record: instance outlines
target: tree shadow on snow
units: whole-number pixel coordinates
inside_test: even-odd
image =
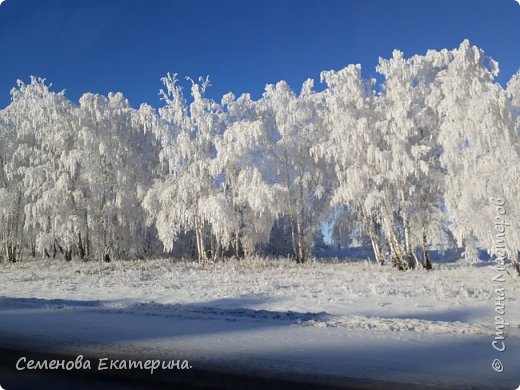
[[[261,305],[263,296],[250,296],[242,298],[223,299],[197,304],[146,304],[115,301],[84,301],[76,300],[0,297],[0,346],[40,348],[48,351],[83,351],[83,347],[117,352],[157,358],[169,354],[178,359],[190,358],[190,353],[207,357],[205,364],[228,363],[240,370],[252,369],[283,372],[296,372],[307,375],[338,377],[362,377],[388,380],[435,383],[443,384],[450,375],[460,375],[459,382],[468,388],[494,378],[490,363],[494,353],[488,342],[472,336],[439,336],[438,340],[427,334],[425,338],[410,331],[401,337],[399,332],[385,333],[342,328],[322,329],[314,327],[293,326],[301,322],[330,320],[331,315],[327,313],[306,313],[286,311],[259,310],[237,307],[241,305]],[[464,320],[475,314],[455,309],[433,313],[392,315],[393,318],[421,318],[425,320]],[[500,386],[513,384],[513,377],[509,374],[500,376]],[[520,350],[520,339],[514,338],[507,342]],[[504,363],[513,365],[513,354]],[[472,378],[473,373],[479,373],[479,378]]]
[[[246,308],[242,306],[260,305],[264,300],[261,296],[252,297],[224,299],[200,303],[182,304],[141,303],[120,301],[47,299],[0,297],[0,333],[13,335],[22,334],[27,338],[37,339],[36,343],[47,344],[53,340],[74,345],[100,344],[117,342],[192,336],[211,335],[242,330],[276,327],[284,327],[303,322],[324,320],[330,315],[324,312],[318,313],[304,313],[289,311],[277,311]],[[3,337],[3,342],[8,341],[8,337]]]

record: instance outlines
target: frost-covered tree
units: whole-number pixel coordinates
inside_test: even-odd
[[[22,244],[23,232],[23,205],[22,200],[23,188],[18,184],[19,176],[12,171],[14,167],[10,160],[16,144],[16,137],[12,127],[4,109],[0,116],[0,230],[1,258],[5,258],[7,261],[14,262],[20,257]]]
[[[383,163],[388,164],[382,172],[385,178],[384,213],[384,228],[392,253],[393,262],[400,268],[413,268],[418,261],[415,249],[420,248],[423,255],[422,263],[425,268],[430,269],[429,246],[446,240],[446,223],[443,205],[444,176],[439,161],[441,149],[438,143],[438,134],[439,122],[437,112],[425,103],[435,87],[435,78],[438,72],[447,66],[446,56],[435,51],[429,51],[425,56],[417,55],[406,60],[401,52],[395,50],[390,60],[380,59],[377,71],[386,77],[377,100],[381,114],[378,118],[378,126],[386,144],[389,148]]]
[[[426,55],[406,59],[397,50],[390,60],[381,60],[377,69],[386,79],[379,88],[371,81],[363,81],[360,66],[350,66],[340,71],[322,72],[322,78],[327,84],[325,95],[328,121],[324,122],[329,136],[314,147],[314,154],[327,158],[335,167],[336,179],[333,203],[347,206],[353,227],[358,216],[362,217],[378,262],[383,263],[387,247],[395,265],[401,268],[414,266],[418,259],[418,250],[423,254],[423,266],[431,268],[427,250],[432,244],[438,248],[449,240],[451,228],[461,243],[468,247],[479,244],[490,249],[490,215],[472,216],[477,209],[482,209],[494,188],[500,194],[508,193],[508,199],[514,199],[514,185],[502,185],[492,171],[500,166],[507,167],[506,177],[514,177],[517,162],[517,140],[511,124],[511,110],[502,88],[493,82],[493,62],[488,62],[480,51],[464,42],[458,50],[429,51]],[[515,238],[511,238],[511,252],[516,253]],[[480,188],[477,192],[466,184],[472,182]],[[490,148],[500,144],[503,152]],[[451,224],[446,223],[449,215]]]
[[[511,79],[508,83],[506,92],[509,96],[511,104],[511,111],[513,123],[516,131],[513,131],[511,139],[512,143],[510,146],[512,154],[512,158],[509,164],[509,171],[505,174],[513,176],[503,176],[506,180],[512,177],[519,177],[520,173],[520,169],[519,162],[514,160],[520,153],[520,71],[518,71]],[[508,204],[510,208],[509,218],[508,219],[511,223],[511,228],[508,232],[508,236],[514,235],[514,240],[512,244],[511,255],[512,262],[517,274],[520,274],[520,265],[518,259],[518,242],[520,239],[520,220],[513,215],[520,215],[519,204],[520,206],[520,191],[518,187],[513,187],[508,193]],[[512,186],[519,183],[512,182]]]
[[[78,107],[66,99],[63,92],[53,93],[43,79],[33,77],[30,84],[19,83],[18,88],[12,90],[12,102],[2,113],[2,128],[5,133],[2,144],[2,183],[1,190],[4,246],[9,253],[7,257],[14,261],[22,252],[24,241],[34,255],[37,250],[47,256],[56,257],[59,253],[65,259],[109,256],[109,252],[118,257],[138,254],[144,251],[143,239],[149,236],[145,223],[141,202],[155,174],[158,151],[153,134],[145,131],[146,124],[141,114],[146,108],[135,112],[121,94],[109,94],[108,98],[90,94],[83,95]]]
[[[68,177],[73,170],[70,154],[73,148],[74,127],[72,118],[73,106],[62,93],[51,92],[43,79],[32,77],[29,85],[18,81],[18,88],[11,91],[12,102],[3,112],[9,134],[10,152],[4,160],[4,170],[5,178],[2,197],[4,205],[2,209],[5,222],[4,235],[7,255],[12,261],[21,254],[24,240],[29,241],[33,255],[36,249],[49,250],[52,246],[55,256],[56,246],[69,259],[69,253],[65,253],[63,239],[68,239],[74,224],[74,216],[67,206],[70,192],[67,186]],[[18,249],[18,255],[8,249],[13,246]],[[18,244],[14,238],[20,236]]]
[[[92,94],[86,94],[81,97],[78,110],[79,120],[79,130],[77,136],[77,153],[81,160],[78,177],[74,187],[77,194],[79,213],[82,224],[84,247],[88,254],[92,248],[94,257],[114,255],[120,257],[146,253],[152,233],[144,222],[146,217],[141,204],[157,173],[158,157],[158,147],[153,133],[149,127],[153,122],[155,114],[149,106],[144,105],[137,111],[131,108],[128,102],[121,93],[110,93],[108,97]]]
[[[520,69],[508,82],[506,91],[511,99],[512,109],[512,114],[514,119],[516,122],[517,131],[520,127]]]
[[[166,250],[171,252],[176,238],[183,234],[194,232],[196,248],[199,261],[203,263],[209,258],[216,260],[221,254],[222,248],[229,244],[233,235],[238,229],[232,206],[224,195],[221,183],[214,179],[211,170],[212,161],[216,153],[214,143],[216,135],[222,133],[222,109],[218,104],[204,96],[209,83],[208,79],[200,79],[198,84],[191,79],[191,104],[187,102],[175,75],[169,74],[162,80],[166,89],[160,90],[166,105],[159,111],[162,122],[155,130],[162,147],[161,155],[166,167],[164,177],[156,181],[145,198],[145,206],[157,228],[159,236]]]
[[[493,80],[498,73],[498,64],[485,56],[483,51],[472,45],[466,39],[459,48],[445,54],[450,58],[449,66],[438,74],[439,90],[431,96],[430,106],[435,107],[440,117],[439,140],[442,147],[441,162],[447,171],[446,178],[445,201],[452,223],[451,228],[457,241],[466,248],[466,258],[471,259],[476,258],[476,249],[480,246],[493,252],[495,207],[490,204],[490,197],[503,198],[510,211],[510,222],[515,224],[513,215],[517,214],[518,184],[512,178],[517,177],[519,167],[518,138],[512,113],[511,103],[502,87]],[[507,237],[508,252],[511,256],[516,268],[518,268],[516,257],[519,246],[517,228],[510,231]]]
[[[236,257],[246,256],[253,253],[260,245],[268,241],[275,220],[280,216],[281,210],[277,201],[279,194],[283,193],[283,187],[270,180],[270,174],[273,160],[264,152],[271,143],[271,134],[263,121],[256,102],[252,101],[249,94],[245,94],[236,99],[233,94],[227,94],[223,99],[223,104],[225,108],[225,132],[215,140],[217,155],[213,162],[213,174],[222,180],[224,195],[232,206],[236,222],[232,245]]]
[[[370,239],[376,260],[380,264],[384,263],[384,248],[382,224],[384,194],[382,193],[384,186],[382,171],[385,152],[388,148],[376,125],[378,112],[376,104],[376,96],[373,90],[374,80],[366,81],[362,79],[360,65],[351,65],[341,70],[322,72],[321,77],[328,87],[324,92],[326,104],[326,118],[323,124],[323,131],[327,134],[311,149],[314,155],[327,161],[333,168],[335,176],[334,183],[333,205],[346,206],[350,218],[349,225],[354,225],[356,219],[360,218]],[[342,218],[335,221],[346,225],[348,219]],[[345,225],[344,232],[350,229]]]
[[[264,163],[269,168],[270,182],[277,185],[280,189],[277,196],[284,218],[290,225],[294,256],[297,262],[304,262],[312,249],[314,238],[321,226],[328,204],[328,198],[331,192],[326,169],[321,166],[322,162],[314,158],[311,151],[321,128],[322,95],[313,91],[313,80],[307,80],[303,85],[300,94],[296,95],[283,80],[275,85],[268,85],[261,100],[258,102],[264,124],[270,136],[265,151]]]
[[[297,262],[304,262],[320,238],[322,227],[331,225],[335,243],[370,242],[378,263],[389,261],[402,270],[421,265],[431,269],[429,248],[442,249],[454,237],[467,259],[475,259],[479,248],[497,256],[497,243],[503,246],[519,274],[520,230],[520,185],[515,179],[520,175],[520,75],[514,75],[505,89],[495,81],[499,66],[466,40],[456,50],[435,50],[408,58],[396,50],[390,59],[381,59],[376,69],[384,78],[383,83],[363,79],[359,64],[321,74],[325,89],[315,93],[312,80],[307,80],[298,95],[284,81],[267,86],[261,98],[254,101],[247,92],[238,98],[228,93],[219,104],[205,95],[209,79],[192,80],[189,96],[184,94],[175,74],[164,77],[163,106],[158,113],[146,104],[134,110],[121,93],[83,95],[77,105],[69,101],[62,92],[53,92],[43,79],[34,78],[12,90],[12,102],[0,112],[0,239],[2,258],[15,262],[26,251],[64,259],[144,256],[153,253],[159,240],[165,250],[180,256],[195,256],[203,263],[231,253],[238,257],[276,248],[281,241],[288,241]],[[503,199],[507,233],[500,241],[496,235],[496,207],[489,198]]]

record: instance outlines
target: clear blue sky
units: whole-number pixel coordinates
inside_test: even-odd
[[[157,94],[161,85],[160,78],[169,71],[194,77],[209,74],[213,85],[208,94],[217,100],[229,90],[238,95],[246,90],[259,98],[266,84],[284,79],[296,90],[307,77],[318,79],[320,70],[339,69],[350,63],[361,63],[366,77],[372,77],[379,56],[389,57],[394,47],[403,50],[407,56],[424,52],[428,49],[455,48],[465,37],[482,48],[500,63],[501,71],[500,82],[505,83],[520,65],[520,5],[513,0],[378,0],[295,0],[291,1],[199,0],[6,0],[0,7],[0,107],[7,105],[10,99],[9,92],[17,79],[28,80],[30,75],[45,77],[57,90],[66,89],[67,96],[76,102],[83,92],[107,93],[111,91],[122,91],[135,108],[143,101],[158,107],[161,103]]]

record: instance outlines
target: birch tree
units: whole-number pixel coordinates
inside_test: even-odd
[[[216,260],[220,255],[222,246],[231,241],[231,237],[238,228],[231,209],[221,191],[217,190],[211,170],[211,161],[215,156],[214,140],[217,133],[221,132],[221,106],[204,96],[206,89],[209,85],[209,79],[200,79],[198,84],[191,80],[191,104],[187,102],[175,74],[169,74],[162,80],[166,89],[161,91],[165,105],[159,112],[163,123],[155,130],[162,147],[161,158],[165,161],[167,173],[153,185],[145,199],[145,206],[157,227],[159,237],[163,243],[165,250],[172,251],[175,239],[182,233],[194,232],[197,256],[200,263],[204,263],[209,259]]]
[[[435,78],[438,72],[447,66],[447,56],[432,50],[425,55],[416,55],[408,59],[404,58],[403,53],[395,50],[390,60],[380,59],[377,70],[386,78],[377,100],[382,114],[379,119],[378,125],[385,140],[385,144],[391,146],[385,173],[386,179],[384,209],[385,230],[392,253],[394,264],[400,268],[414,268],[416,263],[421,263],[427,270],[432,267],[429,255],[429,247],[431,242],[439,241],[446,237],[446,223],[443,202],[444,178],[439,161],[441,150],[438,140],[438,118],[435,111],[425,103],[435,88]],[[424,258],[420,262],[416,255],[416,248],[421,249]]]
[[[223,104],[225,108],[225,133],[216,139],[217,156],[213,163],[213,174],[217,176],[222,175],[224,193],[232,207],[236,222],[232,245],[234,253],[237,258],[250,255],[262,244],[269,240],[274,221],[281,216],[281,209],[277,201],[284,192],[283,187],[269,179],[273,168],[272,156],[268,156],[265,152],[271,142],[269,130],[266,126],[259,111],[258,104],[252,100],[249,94],[245,94],[237,99],[230,93],[223,97]]]
[[[451,60],[447,68],[439,74],[439,93],[432,95],[431,105],[436,107],[441,117],[439,140],[443,149],[441,160],[447,171],[446,180],[445,202],[452,222],[452,230],[459,244],[466,247],[466,257],[470,260],[476,259],[478,246],[486,248],[493,254],[494,220],[496,213],[495,209],[490,203],[491,197],[504,199],[513,216],[516,212],[518,185],[510,179],[518,176],[518,136],[512,114],[511,103],[502,87],[493,81],[498,72],[498,64],[466,40],[459,47],[450,53]],[[519,229],[511,229],[505,246],[517,271],[518,236],[514,231]]]
[[[320,162],[314,159],[310,151],[320,128],[320,113],[321,95],[313,92],[313,80],[307,80],[303,85],[300,95],[296,95],[284,81],[266,87],[265,92],[259,103],[265,125],[271,134],[270,143],[266,148],[266,153],[274,164],[273,177],[275,183],[284,188],[286,198],[280,193],[280,198],[283,209],[282,213],[290,224],[293,250],[296,261],[300,263],[305,262],[313,246],[314,237],[320,227],[323,215],[328,205],[327,198],[331,192],[327,180],[326,171],[320,167]]]
[[[93,94],[86,94],[81,97],[79,109],[79,129],[77,143],[77,149],[82,161],[80,174],[76,187],[78,202],[78,212],[83,228],[82,236],[85,243],[85,251],[89,253],[91,247],[96,258],[111,256],[126,257],[143,253],[148,246],[151,233],[145,223],[145,214],[142,204],[147,191],[157,174],[158,160],[158,146],[155,140],[155,136],[149,127],[148,121],[153,122],[155,114],[149,106],[143,105],[139,111],[132,109],[121,93],[110,93],[107,97]]]
[[[55,255],[57,246],[68,260],[70,254],[64,252],[62,239],[67,235],[74,224],[74,216],[67,207],[67,194],[58,190],[66,187],[67,175],[73,170],[70,155],[73,145],[73,128],[71,117],[73,108],[62,92],[58,93],[51,92],[43,79],[32,77],[29,85],[18,80],[18,88],[11,90],[12,102],[3,112],[9,130],[10,156],[4,159],[4,170],[5,176],[3,192],[4,204],[4,239],[7,255],[12,261],[20,257],[24,242],[24,238],[30,242],[33,255],[36,248],[46,251],[52,247]]]
[[[374,90],[374,80],[364,81],[361,76],[361,65],[351,65],[339,71],[323,71],[320,78],[328,85],[325,92],[326,106],[326,118],[323,129],[328,135],[312,148],[313,154],[328,161],[333,166],[335,177],[332,205],[343,205],[348,208],[352,226],[357,215],[361,218],[369,236],[376,260],[379,264],[383,264],[385,255],[384,250],[382,218],[384,178],[382,168],[388,146],[376,126],[377,118],[380,113],[377,108]]]

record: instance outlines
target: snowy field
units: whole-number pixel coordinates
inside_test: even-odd
[[[495,284],[492,279],[496,272],[488,265],[472,266],[455,263],[436,264],[434,271],[399,271],[389,266],[382,267],[366,261],[318,260],[300,266],[286,259],[274,260],[255,258],[238,262],[233,260],[202,268],[198,264],[168,260],[118,261],[107,264],[95,262],[30,261],[0,266],[0,329],[3,346],[51,347],[72,353],[121,354],[139,356],[188,358],[197,363],[258,372],[274,372],[362,378],[435,385],[454,385],[458,388],[516,388],[519,382],[520,334],[519,279],[510,278],[504,283],[506,299],[506,320],[511,324],[506,330],[507,350],[501,353],[493,350]],[[506,369],[500,375],[492,370],[491,361],[500,357]]]

